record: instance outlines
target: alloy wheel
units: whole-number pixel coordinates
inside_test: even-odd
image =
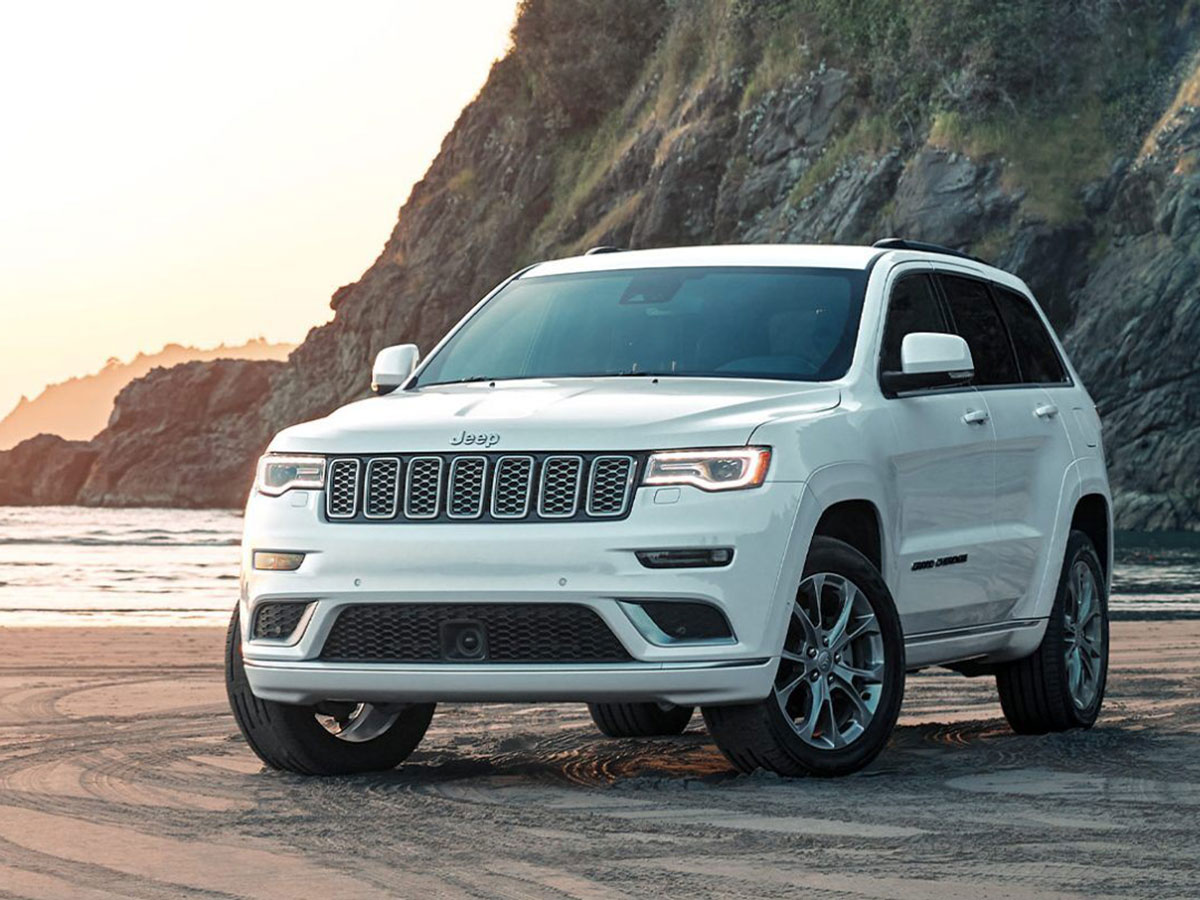
[[[314,716],[324,729],[338,739],[353,743],[360,743],[372,740],[386,733],[399,717],[402,707],[394,704],[378,705],[367,703],[327,703],[319,705]]]
[[[1076,708],[1087,709],[1094,702],[1099,688],[1103,664],[1104,642],[1098,584],[1092,569],[1084,560],[1077,560],[1071,568],[1064,609],[1064,632],[1065,658],[1068,677],[1068,690]]]
[[[799,586],[774,687],[775,698],[794,731],[805,743],[820,749],[837,750],[854,742],[868,728],[882,697],[885,674],[884,643],[877,617],[864,591],[842,575],[826,572],[808,575]]]

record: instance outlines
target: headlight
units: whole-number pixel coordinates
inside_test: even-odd
[[[771,457],[771,450],[762,446],[724,449],[658,452],[650,455],[643,481],[644,485],[690,485],[709,491],[730,490],[757,487],[763,483]]]
[[[297,456],[268,454],[260,458],[257,472],[256,490],[271,496],[278,496],[292,489],[309,489],[318,490],[324,488],[326,463],[323,456]]]

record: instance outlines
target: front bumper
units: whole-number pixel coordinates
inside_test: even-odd
[[[655,701],[681,704],[732,703],[761,699],[769,693],[795,583],[789,568],[804,556],[792,539],[804,485],[771,481],[759,489],[716,494],[690,488],[638,489],[629,517],[621,521],[501,524],[330,524],[319,519],[320,492],[292,492],[277,498],[252,495],[245,519],[241,620],[247,679],[257,697],[290,703],[310,703],[325,699],[389,702],[462,701]],[[449,663],[407,664],[321,661],[320,652],[340,608],[351,603],[577,603],[595,610],[633,659],[624,663]],[[622,600],[673,599],[707,602],[722,610],[733,630],[734,640],[669,644],[643,632],[625,611]],[[312,600],[309,614],[290,641],[250,639],[253,610],[265,600]],[[636,549],[734,547],[734,562],[722,568],[647,569],[636,560]],[[305,562],[296,572],[256,572],[249,564],[254,549],[306,552]]]
[[[463,664],[411,665],[326,663],[322,662],[266,663],[247,661],[246,672],[254,694],[263,699],[296,704],[310,704],[325,699],[345,699],[363,702],[443,702],[464,701],[543,702],[566,701],[648,701],[688,705],[748,702],[768,695],[777,663],[768,659],[754,661],[608,664],[604,665],[511,665]]]

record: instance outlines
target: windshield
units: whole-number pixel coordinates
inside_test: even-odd
[[[859,270],[811,268],[690,267],[609,271],[520,278],[509,283],[474,314],[431,359],[413,386],[480,380],[644,375],[749,378],[825,381],[841,377],[849,368],[858,327],[867,272]]]

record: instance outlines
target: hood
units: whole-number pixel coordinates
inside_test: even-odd
[[[834,408],[840,403],[840,391],[834,387],[801,383],[711,378],[542,379],[438,386],[402,391],[349,404],[326,417],[285,429],[270,443],[272,452],[350,453],[354,454],[462,451],[641,450],[743,445],[756,427],[773,419]]]

